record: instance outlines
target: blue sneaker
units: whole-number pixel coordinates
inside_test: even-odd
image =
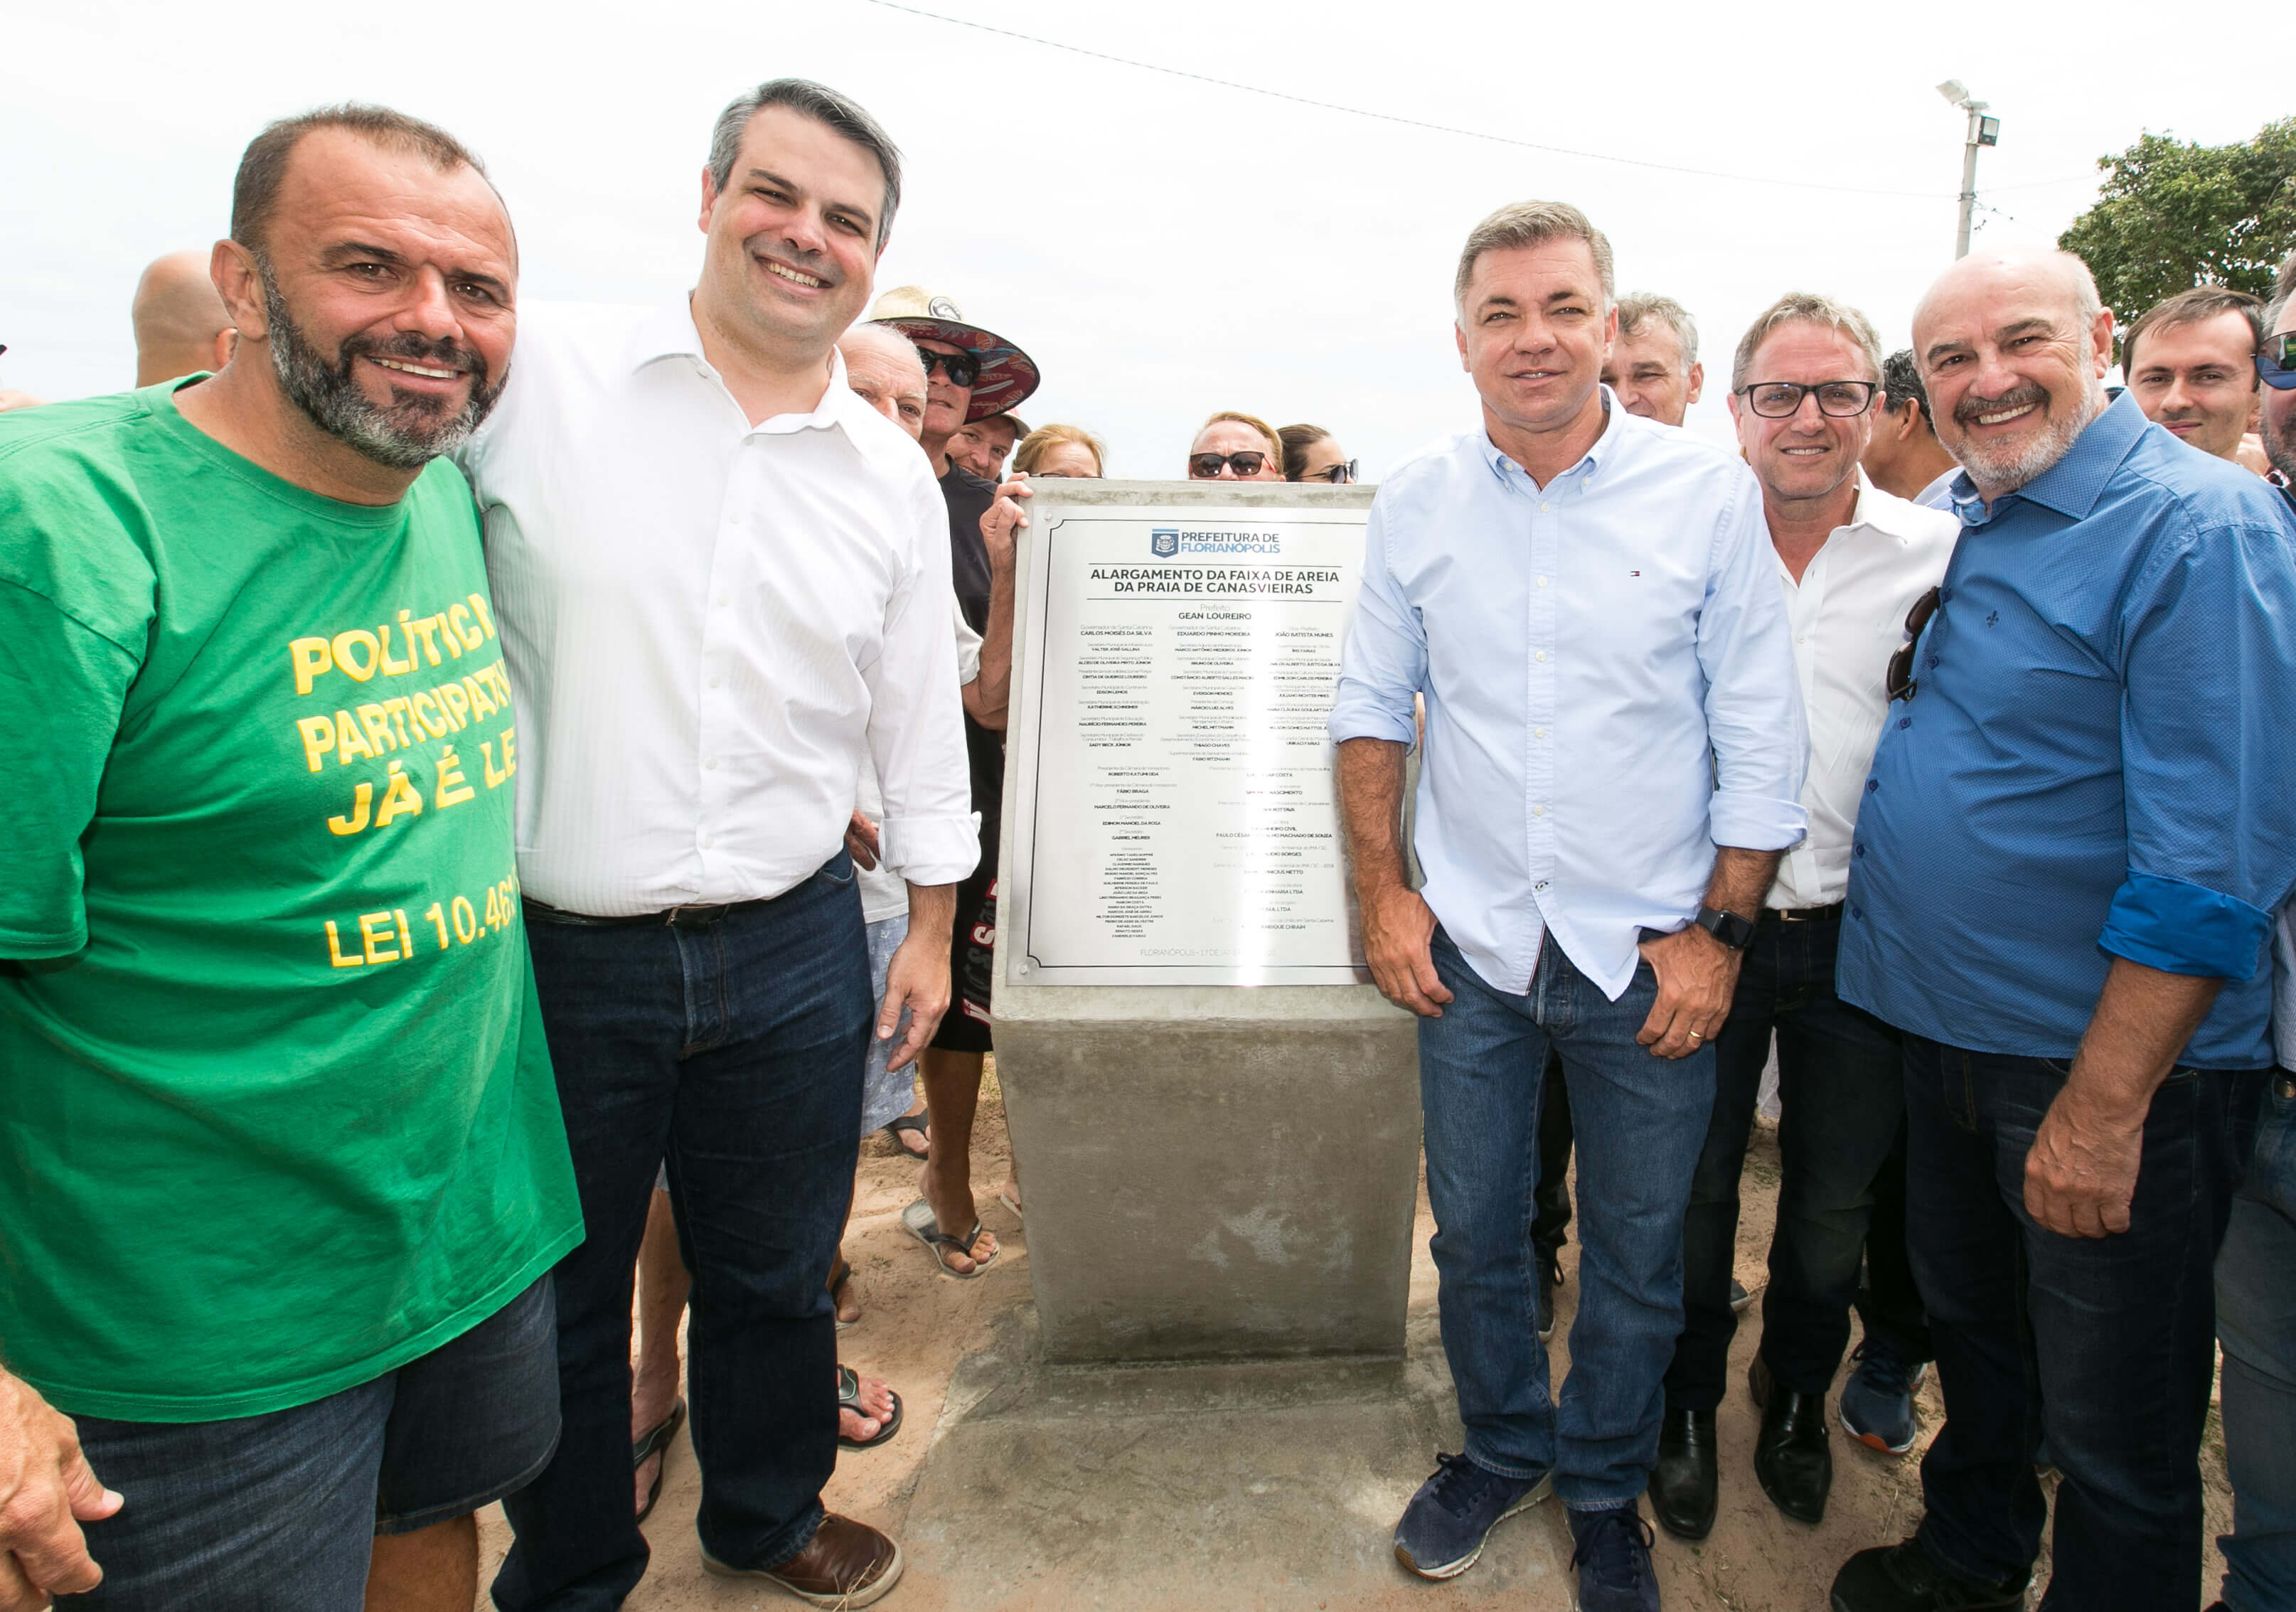
[[[1578,1572],[1578,1612],[1660,1612],[1660,1599],[1649,1550],[1655,1535],[1633,1501],[1623,1505],[1597,1510],[1568,1510],[1566,1514],[1575,1546],[1570,1566]]]
[[[1446,1580],[1464,1573],[1477,1561],[1488,1533],[1501,1521],[1532,1506],[1552,1492],[1551,1474],[1530,1479],[1509,1477],[1487,1470],[1464,1456],[1438,1453],[1438,1470],[1414,1493],[1397,1527],[1393,1547],[1398,1561],[1407,1570],[1425,1579]]]
[[[1857,1367],[1840,1395],[1839,1413],[1845,1432],[1871,1447],[1900,1456],[1911,1449],[1918,1431],[1912,1398],[1928,1367],[1908,1362],[1883,1340],[1869,1337],[1851,1356]]]

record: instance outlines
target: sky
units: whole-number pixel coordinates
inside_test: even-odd
[[[2095,160],[2152,131],[2214,144],[2248,137],[2286,109],[2269,74],[2238,71],[2232,29],[2169,29],[2157,4],[1904,4],[1789,11],[1737,3],[1592,8],[1446,0],[1377,6],[1203,0],[1022,8],[992,0],[920,0],[949,22],[868,0],[624,3],[472,0],[447,10],[78,0],[70,7],[11,4],[9,84],[0,119],[0,385],[56,399],[125,389],[134,378],[127,304],[148,259],[222,235],[238,152],[269,119],[343,99],[378,101],[440,123],[483,154],[521,233],[523,299],[650,304],[691,286],[700,260],[699,178],[715,113],[750,84],[783,74],[819,78],[868,105],[906,153],[905,197],[876,285],[924,284],[1033,355],[1046,380],[1022,416],[1085,425],[1109,442],[1112,474],[1176,476],[1196,423],[1220,408],[1324,425],[1373,476],[1478,416],[1454,347],[1448,289],[1459,242],[1489,209],[1530,197],[1574,201],[1612,239],[1620,288],[1673,294],[1698,317],[1710,379],[1690,427],[1726,438],[1728,352],[1754,314],[1790,289],[1831,293],[1866,310],[1890,347],[1906,344],[1913,304],[1952,254],[1964,118],[1931,86],[1957,77],[2002,119],[2001,145],[1981,154],[1978,245],[2047,243],[2095,198]],[[988,32],[968,22],[1382,115],[1374,119],[1206,84]],[[1431,122],[1610,160],[1413,127]]]

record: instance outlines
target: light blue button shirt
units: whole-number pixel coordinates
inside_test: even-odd
[[[1332,737],[1414,741],[1414,694],[1424,694],[1427,726],[1414,835],[1431,908],[1479,976],[1498,991],[1526,993],[1548,929],[1575,965],[1615,1001],[1634,979],[1641,929],[1677,930],[1701,906],[1718,846],[1778,851],[1802,838],[1808,744],[1787,622],[1756,480],[1742,462],[1716,446],[1620,410],[1605,389],[1608,424],[1587,456],[1541,489],[1480,430],[1420,454],[1381,485],[1369,518],[1363,583],[1329,726]]]

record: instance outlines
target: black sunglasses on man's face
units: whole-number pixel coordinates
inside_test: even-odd
[[[951,385],[968,389],[974,386],[979,377],[980,365],[977,356],[967,353],[947,354],[920,348],[918,354],[929,380],[937,371],[944,371]]]

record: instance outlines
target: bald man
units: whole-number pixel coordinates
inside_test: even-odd
[[[130,311],[138,355],[136,386],[141,388],[195,372],[221,371],[229,361],[236,336],[232,319],[210,277],[209,252],[187,250],[165,255],[148,265],[139,280]]]
[[[2270,1064],[2270,912],[2296,880],[2296,748],[2286,744],[2284,713],[2296,707],[2296,569],[2274,490],[2253,475],[2151,429],[2135,396],[2105,398],[2113,323],[2080,260],[2061,252],[1972,255],[1941,275],[1915,312],[1913,344],[1939,440],[1963,468],[1952,489],[1964,532],[1938,590],[1916,605],[1886,682],[1891,699],[1855,831],[1836,989],[1905,1035],[1908,1251],[1929,1313],[1947,1417],[1922,1466],[1926,1515],[1915,1538],[1852,1557],[1833,1585],[1833,1612],[2021,1608],[2048,1509],[2032,1465],[2043,1435],[2061,1471],[2046,1612],[2136,1612],[2198,1605],[2202,1557],[2201,1439],[2210,1406],[2216,1327],[2210,1274],[2239,1172],[2231,1141],[2259,1099]]]

